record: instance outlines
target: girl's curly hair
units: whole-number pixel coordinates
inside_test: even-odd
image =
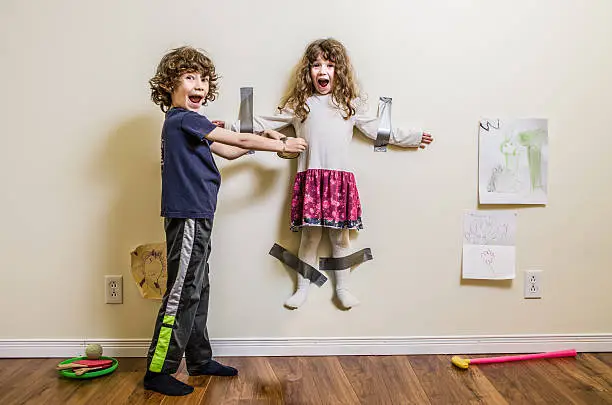
[[[287,93],[282,100],[278,110],[288,107],[292,109],[297,117],[304,121],[309,113],[309,108],[305,101],[314,94],[314,85],[311,78],[310,69],[318,56],[335,63],[334,77],[332,91],[332,98],[345,114],[344,118],[348,119],[357,113],[352,101],[359,96],[359,90],[355,80],[352,66],[345,47],[338,41],[332,38],[314,40],[308,46],[299,64],[296,68],[294,78]]]
[[[165,113],[172,105],[172,93],[179,81],[181,75],[188,72],[199,73],[203,78],[209,76],[209,90],[203,104],[206,105],[208,101],[214,101],[218,94],[217,81],[219,78],[215,71],[215,67],[211,59],[201,51],[189,46],[184,46],[172,50],[162,58],[157,68],[155,76],[149,80],[151,91],[151,98],[154,103],[160,106],[161,110]]]

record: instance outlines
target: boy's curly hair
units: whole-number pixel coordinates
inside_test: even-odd
[[[184,46],[172,50],[162,58],[157,68],[155,76],[149,80],[151,91],[151,98],[154,103],[160,106],[161,110],[165,113],[172,105],[172,93],[182,74],[187,73],[199,73],[203,78],[209,76],[209,90],[203,104],[206,105],[208,101],[214,101],[218,93],[217,84],[218,76],[215,71],[215,67],[211,59],[204,54],[204,52],[189,46]]]
[[[288,107],[292,109],[297,117],[304,121],[309,113],[309,109],[306,103],[307,99],[314,94],[314,85],[311,78],[310,71],[311,66],[315,62],[319,55],[335,64],[334,78],[332,92],[333,100],[343,110],[346,120],[357,113],[352,101],[359,96],[359,90],[355,80],[352,66],[345,47],[338,41],[332,38],[316,40],[309,44],[299,64],[296,68],[294,77],[287,94],[283,97],[279,110]]]

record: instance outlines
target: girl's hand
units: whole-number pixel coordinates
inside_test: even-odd
[[[433,142],[433,138],[431,135],[431,134],[424,132],[422,137],[421,144],[418,146],[421,148],[425,148],[425,147]]]
[[[225,122],[223,121],[218,120],[215,120],[211,121],[211,122],[218,127],[223,128],[225,128]]]
[[[263,135],[273,139],[279,140],[285,137],[284,135],[277,131],[269,129],[267,129],[263,131]]]

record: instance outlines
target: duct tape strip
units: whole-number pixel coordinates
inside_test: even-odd
[[[240,90],[240,108],[239,113],[240,127],[239,132],[244,133],[253,133],[253,87],[241,87]]]
[[[271,249],[269,254],[296,271],[319,287],[323,285],[327,280],[326,276],[313,267],[302,261],[299,258],[288,251],[283,247],[275,243]]]
[[[379,106],[378,115],[380,119],[379,123],[379,127],[377,133],[377,138],[374,144],[374,152],[386,152],[387,148],[391,135],[392,130],[391,113],[392,98],[388,97],[379,97]]]
[[[239,132],[244,133],[253,133],[253,87],[241,87],[240,90],[240,98],[239,121],[240,123]],[[248,154],[253,154],[255,151],[249,151]]]
[[[320,258],[319,265],[320,270],[340,270],[347,269],[362,263],[373,259],[373,257],[370,248],[365,248],[348,256],[337,258],[330,257],[328,258]]]

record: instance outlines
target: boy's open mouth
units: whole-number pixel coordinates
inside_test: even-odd
[[[188,97],[191,102],[198,104],[202,101],[203,97],[198,95],[191,95]]]

